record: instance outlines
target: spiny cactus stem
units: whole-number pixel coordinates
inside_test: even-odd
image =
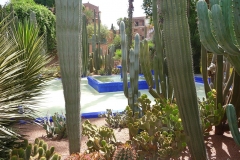
[[[193,159],[200,160],[204,159],[208,159],[207,156],[201,127],[200,122],[197,97],[193,71],[192,53],[190,41],[190,36],[187,15],[186,16],[187,4],[187,0],[160,0],[161,8],[164,20],[163,24],[164,38],[164,42],[166,50],[166,54],[168,62],[168,69],[169,73],[173,86],[174,90],[174,94],[176,98],[185,133],[189,138],[188,146],[192,155]]]
[[[67,129],[69,137],[69,150],[70,154],[73,153],[80,152],[80,87],[81,77],[80,79],[81,72],[80,68],[81,64],[81,58],[80,54],[82,50],[81,40],[82,38],[82,29],[81,25],[82,21],[81,22],[82,16],[82,0],[57,0],[56,3],[56,20],[57,46],[60,62],[60,66],[62,78],[63,90],[65,102],[66,117]]]

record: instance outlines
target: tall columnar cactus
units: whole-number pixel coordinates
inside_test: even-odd
[[[187,143],[191,153],[193,159],[207,159],[207,156],[204,142],[202,129],[201,129],[199,113],[198,104],[196,93],[196,89],[194,81],[192,54],[189,29],[187,15],[187,0],[160,0],[161,8],[163,19],[164,45],[165,45],[168,69],[170,79],[173,85],[174,91],[174,95],[176,98],[177,103],[184,130],[189,139]]]
[[[108,75],[111,75],[113,66],[114,66],[114,62],[113,57],[115,49],[114,45],[111,45],[110,50],[109,48],[109,53],[105,55],[105,70]]]
[[[127,70],[128,66],[127,68],[127,37],[125,33],[125,25],[123,21],[120,24],[121,43],[122,57],[122,70],[123,76],[124,90],[124,94],[128,99],[128,105],[130,106],[134,113],[138,111],[139,111],[139,109],[136,105],[137,100],[140,95],[140,93],[138,90],[139,69],[139,61],[140,43],[140,39],[139,34],[136,34],[135,36],[134,51],[132,48],[129,53],[130,61],[129,69],[130,73],[130,88],[128,87]]]
[[[87,22],[86,15],[83,15],[82,18],[83,18],[82,21],[82,75],[83,77],[87,76],[88,67],[89,57],[89,46],[88,41],[87,26]]]
[[[81,69],[80,71],[81,62],[82,42],[82,0],[57,0],[56,3],[56,23],[57,29],[56,27],[57,39],[57,48],[59,56],[61,73],[62,77],[63,90],[65,102],[66,117],[67,131],[69,138],[69,148],[70,154],[73,153],[80,152],[80,120],[81,122],[80,115],[80,95]]]
[[[238,107],[240,102],[236,99],[240,99],[239,85],[240,65],[240,37],[239,39],[240,31],[240,21],[239,17],[240,11],[240,0],[211,0],[210,2],[211,6],[211,10],[209,9],[207,3],[202,0],[197,2],[197,13],[199,22],[198,27],[201,42],[206,49],[211,52],[218,55],[223,55],[233,66],[237,75],[232,74],[229,79],[225,78],[226,87],[222,90],[217,90],[217,97],[224,97],[218,101],[217,104],[222,101],[225,103],[229,103],[233,104],[236,108],[238,118],[240,115],[240,107]],[[229,89],[232,84],[234,90],[230,94],[231,99],[229,99]],[[216,134],[222,134],[223,131],[218,130],[218,126],[215,131]],[[225,77],[230,76],[227,71]],[[221,82],[217,85],[220,89]],[[222,130],[223,127],[219,127]],[[223,120],[225,121],[226,116]],[[216,79],[219,81],[219,78]]]
[[[239,17],[240,11],[240,0],[224,0],[212,1],[211,5],[211,10],[208,10],[208,6],[206,2],[202,0],[197,2],[197,13],[199,22],[198,27],[201,42],[207,50],[213,53],[225,56],[228,60],[234,67],[237,73],[240,74],[240,49],[239,51],[240,39],[239,37],[240,33],[240,21]]]
[[[147,40],[143,42],[141,42],[140,53],[140,59],[142,70],[143,73],[145,77],[149,87],[149,92],[154,98],[158,98],[165,99],[172,98],[173,90],[171,83],[170,84],[168,74],[166,62],[167,63],[166,57],[164,52],[163,37],[163,33],[160,26],[157,11],[157,6],[156,1],[153,1],[153,19],[155,31],[154,30],[155,42],[156,46],[155,44],[156,51],[153,58],[154,82],[151,72],[151,66],[150,53]],[[153,88],[155,83],[155,91]]]

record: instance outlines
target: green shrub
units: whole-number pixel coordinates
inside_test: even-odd
[[[123,56],[122,55],[121,49],[117,49],[115,53],[115,59],[119,59]]]
[[[115,49],[121,49],[121,42],[120,35],[116,35],[113,41],[113,45],[115,46]]]
[[[23,22],[25,18],[29,18],[30,12],[31,11],[35,12],[38,25],[40,29],[39,35],[43,35],[46,31],[47,35],[47,46],[49,51],[50,51],[56,48],[56,31],[55,26],[56,22],[55,15],[47,8],[41,5],[36,4],[33,0],[20,0],[22,1],[16,0],[12,0],[10,4],[7,7],[7,9],[10,13],[10,5],[12,5],[16,16],[19,18],[17,19]]]

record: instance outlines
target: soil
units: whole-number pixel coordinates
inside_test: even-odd
[[[210,132],[210,135],[206,136],[205,137],[205,142],[208,154],[211,160],[239,160],[240,158],[240,147],[236,145],[230,133],[231,132],[225,132],[224,135],[214,135],[214,129],[213,127],[213,131]],[[46,138],[46,133],[44,129],[40,126],[33,123],[29,123],[27,124],[18,124],[14,126],[18,133],[25,135],[29,142],[32,143],[34,142],[35,138],[40,138],[47,142],[48,146],[53,146],[55,147],[55,151],[62,156],[62,160],[69,156],[68,140],[67,139],[63,139],[59,141],[53,140]],[[123,128],[125,129],[114,129],[115,136],[118,141],[124,142],[129,139],[128,128]],[[95,124],[98,126],[102,126],[106,124],[105,119],[103,118],[96,118],[94,119],[89,119],[91,123]],[[81,140],[81,152],[84,152],[87,148],[86,144],[87,140],[87,137],[82,137]],[[187,150],[183,152],[183,154],[178,158],[183,160],[187,160],[191,159],[190,155],[188,150]],[[82,122],[86,120],[82,119]]]

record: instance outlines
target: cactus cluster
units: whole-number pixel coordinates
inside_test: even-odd
[[[92,152],[99,151],[103,152],[103,154],[106,159],[110,159],[112,157],[115,150],[116,140],[116,138],[114,134],[113,129],[103,126],[99,128],[95,125],[91,124],[89,120],[86,120],[82,125],[82,134],[83,136],[87,136],[88,138],[87,144],[88,150],[87,152]]]
[[[115,160],[136,160],[137,157],[136,152],[130,144],[126,143],[125,144],[118,146],[118,147],[115,152],[112,159]]]
[[[140,95],[140,93],[138,90],[139,69],[139,61],[140,43],[140,39],[139,34],[136,34],[135,36],[134,45],[134,49],[130,49],[129,56],[130,60],[130,64],[128,66],[127,61],[128,61],[127,58],[128,57],[127,53],[127,37],[125,31],[125,25],[123,21],[120,24],[121,43],[122,57],[122,69],[124,89],[124,94],[128,99],[128,104],[133,111],[133,115],[136,112],[140,111],[136,104],[137,100]],[[128,87],[127,72],[128,72],[127,69],[129,69],[130,75],[130,87]]]
[[[167,62],[164,45],[163,40],[163,35],[162,26],[160,26],[157,11],[157,6],[156,1],[153,1],[153,9],[152,7],[153,15],[153,22],[155,27],[154,34],[155,51],[153,59],[154,60],[150,60],[151,55],[148,44],[147,40],[143,40],[145,41],[140,43],[140,60],[142,71],[147,82],[149,87],[149,93],[155,98],[168,99],[173,97],[173,88],[170,82],[168,72],[167,66]],[[151,71],[152,67],[153,68],[154,74],[154,80],[153,82],[153,77]],[[153,89],[155,86],[155,90]]]
[[[61,156],[55,153],[54,152],[55,148],[53,147],[52,147],[49,149],[47,144],[42,140],[40,140],[37,138],[34,143],[35,144],[28,144],[28,140],[27,142],[26,140],[25,147],[18,149],[14,149],[12,150],[10,160],[60,160],[61,158]]]
[[[206,79],[204,84],[206,93],[210,90],[214,88],[217,92],[216,99],[216,104],[222,104],[217,108],[230,104],[234,105],[236,111],[237,117],[240,117],[240,110],[239,103],[238,99],[240,98],[240,86],[239,82],[240,78],[240,47],[239,49],[240,41],[240,37],[239,39],[240,31],[239,25],[240,1],[238,0],[210,0],[210,5],[209,7],[205,1],[202,0],[197,2],[198,28],[202,45],[202,57],[203,57],[202,61],[203,63],[207,56],[207,50],[213,53],[217,59],[216,64],[217,68],[216,73],[216,77],[211,76],[212,81],[209,87]],[[215,134],[223,134],[224,130],[222,128],[221,124],[226,124],[226,116],[224,116],[220,125],[215,127]],[[230,63],[234,68],[230,76]],[[202,75],[206,78],[206,73]],[[229,127],[233,124],[228,123]],[[203,68],[207,65],[203,64]]]
[[[52,121],[51,123],[50,118],[48,118],[44,119],[44,121],[42,125],[43,125],[43,127],[46,131],[47,136],[48,138],[52,138],[58,140],[63,139],[61,138],[66,138],[67,136],[66,124],[66,120],[64,116],[62,115],[57,114],[59,113],[55,113],[52,117]]]
[[[77,160],[106,160],[101,153],[97,152],[94,152],[90,153],[77,153],[71,154],[71,156],[66,158],[65,160],[74,160],[72,159]]]
[[[208,4],[202,0],[197,2],[197,13],[199,22],[198,27],[201,42],[205,48],[215,54],[220,55],[224,55],[228,60],[234,67],[237,73],[240,74],[240,52],[239,48],[240,40],[239,36],[240,32],[239,23],[239,15],[240,11],[239,6],[239,0],[221,0],[211,1],[211,10],[208,10]]]
[[[110,109],[107,109],[105,114],[100,114],[99,117],[103,117],[107,118],[105,120],[108,126],[112,128],[125,128],[126,126],[126,122],[125,117],[126,119],[125,113],[121,113],[117,112],[113,113],[114,112]]]
[[[107,75],[111,75],[112,73],[112,72],[114,65],[114,58],[113,60],[115,48],[114,45],[111,45],[109,49],[109,51],[107,55],[106,53],[104,57],[105,63],[104,65],[105,71],[107,74]]]
[[[183,127],[180,119],[178,110],[177,105],[166,100],[162,104],[159,99],[155,99],[155,104],[151,105],[151,101],[148,99],[147,95],[143,94],[142,96],[138,98],[138,107],[142,109],[143,115],[140,119],[138,116],[138,112],[132,117],[132,111],[130,107],[126,107],[126,120],[129,130],[130,135],[130,139],[132,139],[133,146],[137,147],[136,148],[137,157],[141,159],[147,158],[152,159],[156,159],[159,157],[166,159],[178,156],[181,152],[186,146],[186,136],[183,131]]]

